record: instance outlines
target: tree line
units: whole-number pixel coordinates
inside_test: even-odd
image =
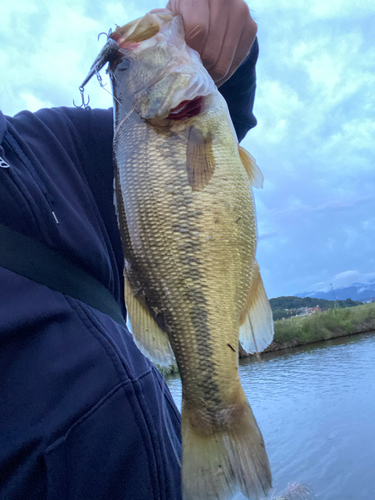
[[[349,298],[345,300],[337,300],[337,301],[307,297],[303,298],[292,296],[283,296],[281,297],[273,298],[269,300],[273,313],[274,320],[290,317],[297,314],[297,310],[306,307],[310,308],[318,306],[322,308],[332,309],[336,307],[341,308],[352,307],[363,304],[361,303],[363,302],[355,301]]]

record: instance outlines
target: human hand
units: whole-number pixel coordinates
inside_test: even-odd
[[[257,33],[257,26],[250,14],[249,9],[244,0],[168,0],[167,9],[182,16],[184,22],[186,42],[200,54],[203,63],[218,87],[228,80],[248,55]]]

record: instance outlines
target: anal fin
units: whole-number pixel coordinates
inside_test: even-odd
[[[166,332],[161,329],[151,315],[146,306],[141,303],[134,295],[129,280],[125,278],[125,300],[130,323],[133,336],[137,345],[141,351],[145,355],[154,362],[163,365],[175,364],[175,358]]]
[[[272,311],[266,294],[260,273],[259,266],[254,259],[253,266],[252,281],[245,310],[243,312],[240,318],[240,322],[239,339],[244,349],[250,353],[261,352],[272,342],[274,332]]]

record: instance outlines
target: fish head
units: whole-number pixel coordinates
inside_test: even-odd
[[[121,108],[120,115],[134,110],[143,120],[154,119],[164,119],[177,120],[191,117],[202,111],[203,97],[212,94],[216,91],[216,86],[201,62],[199,54],[185,43],[183,19],[165,10],[147,13],[145,16],[117,29],[110,35],[110,39],[118,44],[116,56],[110,62],[108,71],[111,77],[115,102],[115,108]]]

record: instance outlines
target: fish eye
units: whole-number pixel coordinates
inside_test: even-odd
[[[127,70],[130,66],[130,61],[127,59],[123,58],[119,64],[118,64],[116,69],[119,71],[123,71]]]

